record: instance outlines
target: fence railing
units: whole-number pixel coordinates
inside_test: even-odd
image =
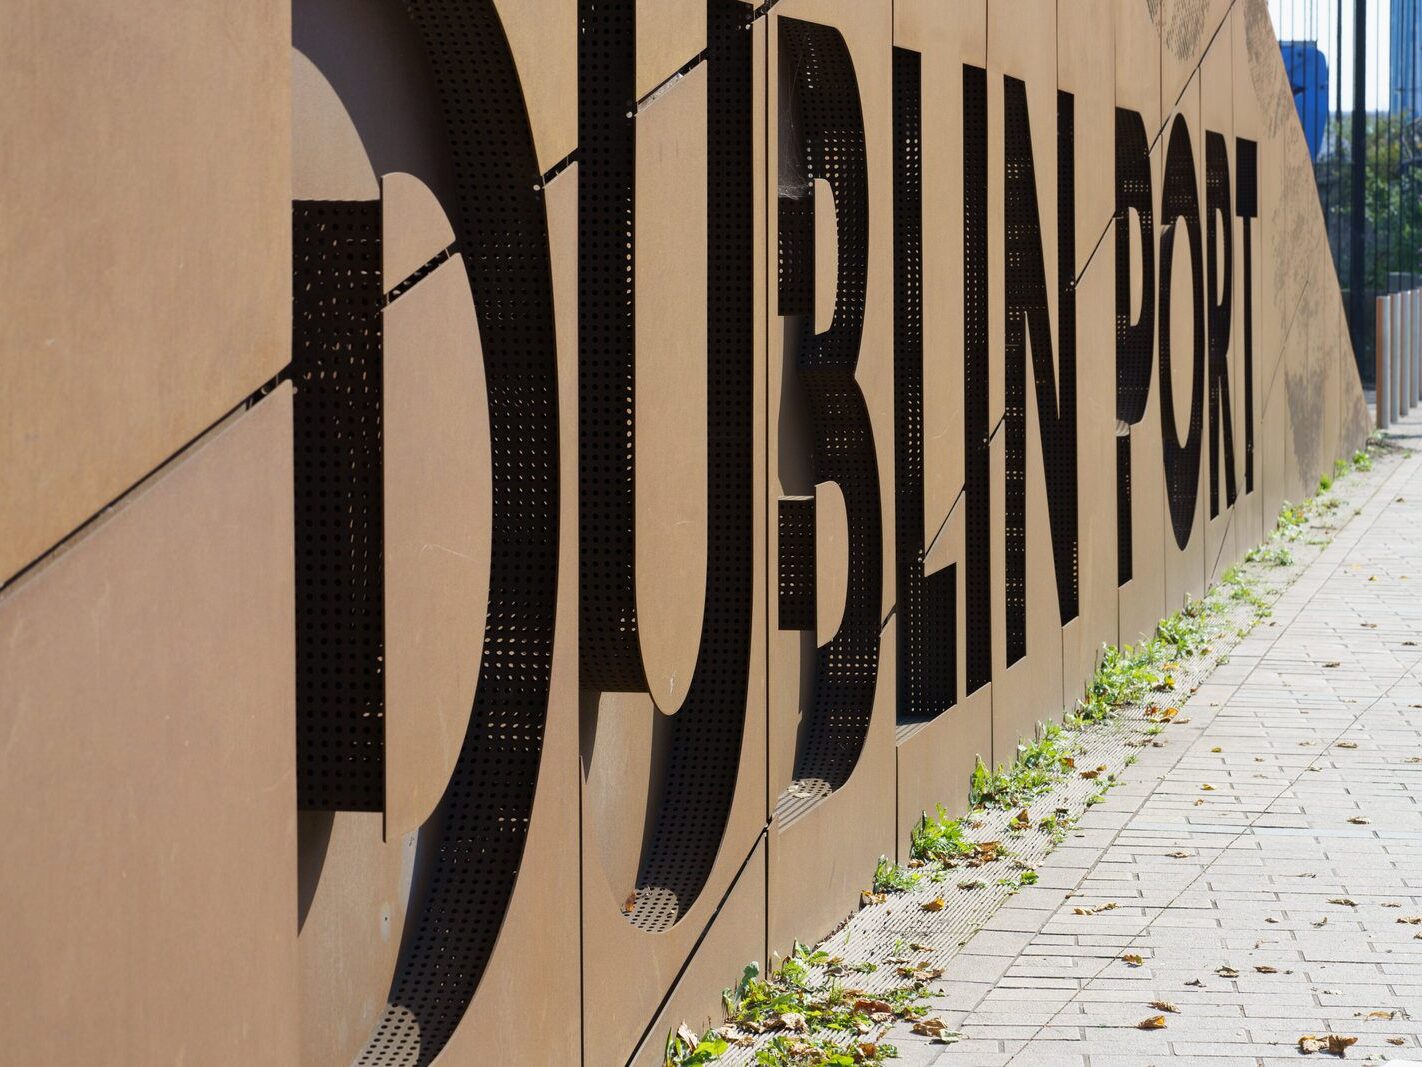
[[[1381,430],[1408,414],[1413,406],[1422,401],[1422,288],[1376,296],[1376,343],[1375,347],[1376,425]]]

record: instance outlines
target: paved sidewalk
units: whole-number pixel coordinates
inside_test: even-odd
[[[1251,632],[1188,702],[1189,724],[1173,728],[1168,748],[1146,748],[1124,782],[1082,818],[1076,835],[1038,867],[1041,882],[1017,894],[947,966],[937,1013],[966,1039],[947,1048],[895,1032],[903,1064],[1117,1067],[1157,1064],[1259,1065],[1338,1062],[1331,1055],[1302,1056],[1297,1041],[1304,1034],[1356,1036],[1349,1062],[1422,1062],[1422,921],[1422,876],[1422,454],[1393,469],[1274,607],[1274,619]],[[1401,443],[1417,447],[1421,417],[1399,427]],[[1165,1029],[1141,1030],[1137,1023],[1164,1014]],[[1084,916],[1075,912],[1105,904],[1117,907]],[[1149,1006],[1168,1001],[1177,1013]]]

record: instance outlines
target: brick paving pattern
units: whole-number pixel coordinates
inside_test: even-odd
[[[1330,1055],[1303,1056],[1296,1043],[1303,1034],[1356,1036],[1349,1062],[1422,1064],[1422,926],[1402,921],[1422,915],[1422,547],[1422,459],[1408,456],[1378,483],[1328,545],[1274,605],[1273,623],[1251,631],[1189,701],[1190,724],[1173,728],[1168,748],[1145,748],[1124,782],[1082,817],[1076,834],[1039,866],[1040,883],[1022,890],[991,918],[948,965],[935,1011],[965,1038],[952,1046],[931,1044],[902,1030],[891,1035],[905,1066],[1140,1067],[1153,1064],[1256,1065],[1338,1062]],[[1165,1029],[1138,1030],[1140,1021],[1164,1013]],[[1083,916],[1073,910],[1106,903],[1116,909]],[[1174,1005],[1174,1014],[1149,1006],[1158,999]],[[1141,956],[1140,967],[1121,960],[1126,953]]]

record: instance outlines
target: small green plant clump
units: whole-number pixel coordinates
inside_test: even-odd
[[[911,856],[918,861],[938,863],[947,867],[974,853],[976,846],[967,837],[961,820],[951,817],[945,807],[941,804],[936,807],[935,817],[931,817],[925,812],[921,820],[911,833]]]
[[[757,1067],[864,1067],[882,1064],[888,1059],[898,1057],[897,1049],[893,1045],[868,1042],[854,1042],[847,1047],[824,1038],[778,1035],[764,1048],[758,1050],[754,1061]]]
[[[758,964],[748,964],[736,985],[722,992],[726,1023],[699,1036],[683,1027],[667,1038],[665,1067],[697,1067],[717,1061],[734,1044],[746,1043],[756,1035],[770,1035],[768,1042],[756,1050],[753,1062],[761,1067],[875,1067],[898,1055],[894,1046],[868,1040],[863,1036],[896,1019],[915,1021],[925,1018],[928,1009],[926,977],[939,977],[941,970],[909,970],[906,979],[885,993],[868,994],[844,984],[844,977],[877,969],[871,964],[850,964],[822,949],[812,949],[797,941],[791,954],[772,975],[762,975]]]
[[[1371,470],[1373,465],[1372,457],[1368,451],[1365,449],[1356,452],[1352,458],[1352,464],[1355,470],[1366,472]]]
[[[877,894],[908,891],[916,886],[922,878],[920,874],[906,870],[891,861],[886,857],[881,856],[876,866],[873,883],[873,892]]]
[[[1016,759],[1010,764],[990,769],[979,759],[971,776],[969,802],[972,808],[995,806],[1002,808],[1016,807],[1047,791],[1063,772],[1071,767],[1075,747],[1070,730],[1053,722],[1040,726],[1040,736],[1032,742],[1019,744]]]
[[[1293,557],[1288,547],[1283,545],[1264,544],[1251,549],[1245,556],[1245,560],[1250,563],[1259,562],[1267,563],[1277,566],[1288,566],[1293,564]]]
[[[1160,684],[1162,676],[1155,666],[1154,649],[1148,645],[1138,648],[1128,645],[1121,647],[1105,645],[1100,665],[1092,677],[1069,725],[1102,722],[1120,707],[1139,699]]]
[[[1183,609],[1157,623],[1156,639],[1160,647],[1152,650],[1157,653],[1163,650],[1173,659],[1187,658],[1203,650],[1208,643],[1209,635],[1205,619],[1206,605],[1204,601],[1189,600]]]

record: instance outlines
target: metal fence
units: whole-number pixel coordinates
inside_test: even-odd
[[[1392,357],[1378,351],[1379,338],[1391,335],[1388,324],[1377,316],[1385,305],[1380,298],[1413,290],[1420,281],[1419,247],[1422,243],[1422,191],[1418,174],[1422,148],[1422,0],[1268,0],[1313,163],[1332,254],[1345,295],[1350,331],[1363,381],[1374,385],[1379,368]]]

